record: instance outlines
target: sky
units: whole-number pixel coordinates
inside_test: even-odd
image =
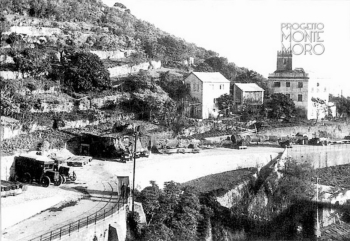
[[[322,53],[321,43],[324,47],[323,54],[308,53],[293,54],[293,68],[303,68],[309,73],[310,79],[323,78],[335,95],[340,94],[342,89],[344,95],[350,96],[350,77],[349,73],[350,65],[350,0],[283,0],[200,0],[117,0],[131,10],[132,14],[138,18],[144,20],[169,33],[193,43],[201,47],[212,50],[239,66],[254,70],[267,78],[269,73],[273,73],[276,69],[277,51],[281,50],[282,24],[294,24],[294,31],[302,31],[303,23],[309,24],[316,23],[316,25],[309,25],[310,29],[306,31],[309,35],[312,31],[320,35],[312,43],[309,39],[294,47],[295,52],[301,52],[301,46],[314,49],[316,53]],[[292,45],[296,44],[303,36],[300,32],[294,34],[295,40]],[[106,4],[112,7],[116,0],[102,0]],[[289,33],[285,26],[282,31]],[[284,41],[286,47],[289,45]]]

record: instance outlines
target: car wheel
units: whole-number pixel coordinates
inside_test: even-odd
[[[60,174],[58,180],[54,180],[54,185],[56,186],[60,186],[63,182],[63,176],[61,175]]]
[[[43,187],[48,187],[50,184],[50,178],[48,176],[44,176],[41,180],[40,182]]]

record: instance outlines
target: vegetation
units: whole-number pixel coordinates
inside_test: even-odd
[[[42,50],[43,49],[33,48],[25,48],[25,49],[18,51],[17,51],[12,54],[15,64],[16,70],[22,73],[23,77],[24,77],[25,73],[32,77],[37,78],[41,75],[47,73],[51,71],[51,65],[49,59],[48,53]]]
[[[198,193],[192,188],[188,187],[181,189],[179,183],[171,182],[166,182],[164,185],[164,189],[162,190],[153,182],[151,186],[144,189],[139,196],[138,200],[142,202],[146,214],[147,224],[143,230],[143,234],[141,240],[197,240],[206,230],[201,229],[202,233],[198,233],[198,229],[201,225],[205,212],[208,209],[201,205],[198,197]]]
[[[285,95],[281,93],[274,93],[276,94],[272,94],[270,99],[264,103],[264,107],[265,109],[269,109],[268,112],[269,117],[272,118],[278,119],[279,118],[288,118],[292,117],[292,116],[296,109],[295,110],[295,105],[293,101],[288,97]]]
[[[330,100],[331,101],[335,102],[337,110],[338,115],[341,116],[346,116],[344,115],[350,116],[350,101],[349,97],[347,98],[343,96],[339,97],[336,97],[332,96]]]
[[[108,70],[104,66],[102,62],[97,55],[87,52],[75,52],[66,56],[66,61],[64,65],[64,84],[75,91],[78,92],[94,90],[102,90],[108,88],[111,84]]]
[[[225,94],[216,99],[219,109],[220,110],[230,110],[228,111],[232,110],[232,109],[234,105],[234,101],[232,96],[227,94]]]
[[[263,76],[252,70],[236,66],[234,63],[229,63],[227,59],[223,57],[219,57],[215,52],[215,55],[205,59],[202,63],[198,64],[195,68],[195,71],[202,72],[219,72],[229,80],[231,81],[231,88],[234,83],[255,83],[259,86],[265,90],[265,95],[268,96],[269,94],[269,90],[267,86],[267,80]]]

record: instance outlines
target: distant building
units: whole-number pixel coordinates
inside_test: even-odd
[[[325,117],[328,114],[322,110],[327,108],[318,107],[319,109],[323,109],[318,111],[317,108],[312,101],[311,102],[312,97],[321,99],[325,101],[328,106],[328,100],[329,92],[325,82],[320,79],[314,78],[310,79],[309,74],[304,71],[304,69],[300,68],[292,69],[292,52],[288,51],[278,51],[277,56],[277,70],[273,73],[269,74],[268,80],[268,85],[272,93],[280,93],[284,94],[294,101],[296,107],[302,108],[305,112],[308,119],[316,119],[318,114],[320,119]]]
[[[217,117],[219,113],[218,107],[216,103],[216,99],[222,95],[230,93],[230,81],[225,78],[221,73],[217,72],[192,72],[185,80],[185,84],[188,84],[190,87],[190,93],[192,97],[198,99],[198,104],[191,106],[190,116],[197,118],[206,119],[210,117]]]
[[[237,106],[244,104],[256,105],[260,105],[263,104],[264,90],[256,84],[254,83],[235,83],[233,87],[233,98],[236,105]]]

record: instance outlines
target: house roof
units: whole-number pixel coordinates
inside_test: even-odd
[[[236,86],[243,91],[250,92],[260,92],[265,90],[263,89],[256,84],[254,83],[235,83]]]
[[[225,78],[221,73],[217,72],[192,72],[192,74],[193,74],[204,83],[230,83],[230,81]]]

